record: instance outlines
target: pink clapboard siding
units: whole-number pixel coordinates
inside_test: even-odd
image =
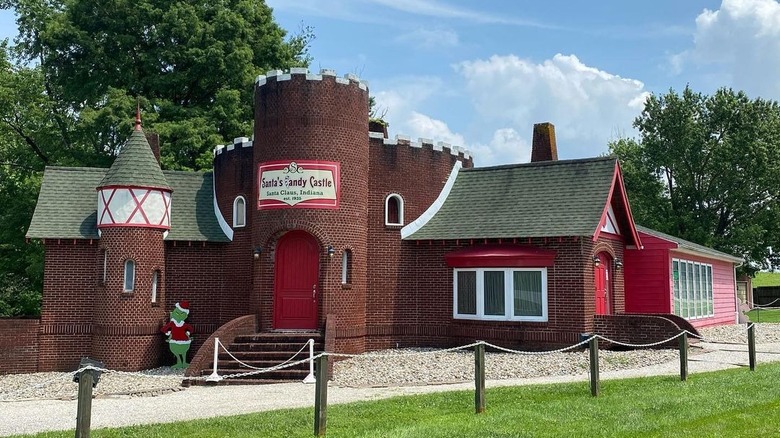
[[[710,317],[691,319],[687,319],[694,327],[699,328],[710,326],[732,324],[736,323],[736,299],[734,265],[730,262],[711,258],[704,256],[697,256],[672,250],[670,257],[682,260],[711,264],[713,269],[713,288],[714,316]],[[674,310],[670,308],[670,313]]]
[[[626,313],[673,313],[672,258],[713,265],[713,286],[714,316],[702,318],[692,318],[688,321],[695,327],[699,328],[716,325],[731,324],[736,323],[736,302],[734,268],[733,263],[709,257],[705,255],[695,255],[676,250],[677,244],[640,231],[640,238],[643,244],[643,249],[626,249],[624,256]]]

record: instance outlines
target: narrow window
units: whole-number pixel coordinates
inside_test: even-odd
[[[243,196],[239,196],[235,198],[233,206],[233,227],[245,227],[246,223],[246,202]]]
[[[457,314],[464,315],[477,315],[477,276],[475,271],[456,271],[457,312]]]
[[[342,254],[342,275],[341,280],[342,284],[347,284],[351,283],[351,271],[352,255],[350,250],[344,250]]]
[[[105,284],[107,280],[107,249],[103,248],[102,250],[103,260],[103,265],[101,281],[102,284]]]
[[[135,264],[133,260],[129,259],[125,261],[124,272],[124,292],[133,292],[135,284]]]
[[[157,303],[157,299],[158,299],[157,295],[158,287],[159,275],[159,271],[155,270],[152,275],[151,297],[151,302],[153,303]]]
[[[386,198],[385,219],[385,225],[403,225],[403,200],[400,195],[392,194]]]

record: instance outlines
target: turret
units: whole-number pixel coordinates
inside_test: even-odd
[[[165,278],[165,258],[164,235],[170,228],[171,188],[166,179],[141,127],[140,113],[136,115],[135,129],[97,188],[97,225],[99,232],[103,263],[101,279],[94,302],[93,339],[92,354],[110,368],[125,369],[139,369],[157,366],[161,352],[161,339],[158,333],[159,324],[164,318]]]

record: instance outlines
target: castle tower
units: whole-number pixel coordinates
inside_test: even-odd
[[[274,70],[258,78],[255,91],[254,166],[255,199],[247,204],[253,211],[253,246],[263,254],[254,264],[253,303],[259,307],[261,330],[323,330],[328,319],[328,329],[335,338],[337,351],[364,351],[366,330],[366,280],[368,195],[369,179],[368,90],[366,84],[353,75],[338,78],[332,70],[322,70],[320,74],[313,74],[302,68],[292,68],[289,74]],[[348,263],[348,280],[343,281],[343,263]]]
[[[162,348],[162,338],[158,332],[160,324],[165,319],[165,262],[164,235],[170,228],[171,189],[153,153],[141,127],[140,114],[137,114],[134,131],[97,188],[97,219],[103,262],[103,270],[94,301],[92,355],[106,364],[108,368],[133,370],[157,366]]]

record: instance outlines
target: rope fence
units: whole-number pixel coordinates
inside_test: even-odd
[[[77,428],[89,428],[89,421],[81,418],[85,415],[89,415],[93,388],[97,383],[101,374],[115,374],[157,379],[174,379],[182,381],[197,381],[216,382],[226,379],[240,379],[289,368],[308,363],[310,373],[303,382],[315,384],[315,436],[324,434],[326,420],[327,398],[327,363],[329,358],[397,358],[403,356],[413,356],[430,355],[473,349],[475,353],[475,409],[477,413],[483,412],[485,408],[484,380],[485,376],[485,349],[490,348],[503,353],[532,356],[556,354],[583,348],[589,349],[589,376],[592,397],[599,396],[599,374],[598,343],[602,341],[615,345],[635,349],[652,348],[678,340],[680,356],[680,377],[683,382],[687,379],[688,353],[688,338],[694,338],[711,343],[726,343],[708,339],[683,329],[677,334],[661,341],[639,344],[623,342],[595,334],[575,344],[554,350],[538,351],[526,351],[511,349],[480,340],[472,343],[451,348],[393,353],[376,353],[352,354],[329,352],[314,353],[314,340],[310,339],[295,353],[285,361],[270,367],[257,367],[240,360],[215,337],[213,370],[211,375],[189,377],[177,375],[160,375],[114,370],[92,364],[85,365],[76,370],[39,383],[4,394],[0,397],[1,401],[30,388],[40,389],[63,379],[71,379],[79,383],[79,407],[77,419]],[[242,373],[228,373],[218,374],[219,351],[224,351],[233,361],[250,370]],[[752,323],[746,327],[748,340],[748,365],[751,371],[755,370],[756,362],[755,333],[756,325]],[[308,346],[308,358],[295,360]],[[91,401],[81,400],[86,397]],[[88,383],[89,389],[83,386]]]

